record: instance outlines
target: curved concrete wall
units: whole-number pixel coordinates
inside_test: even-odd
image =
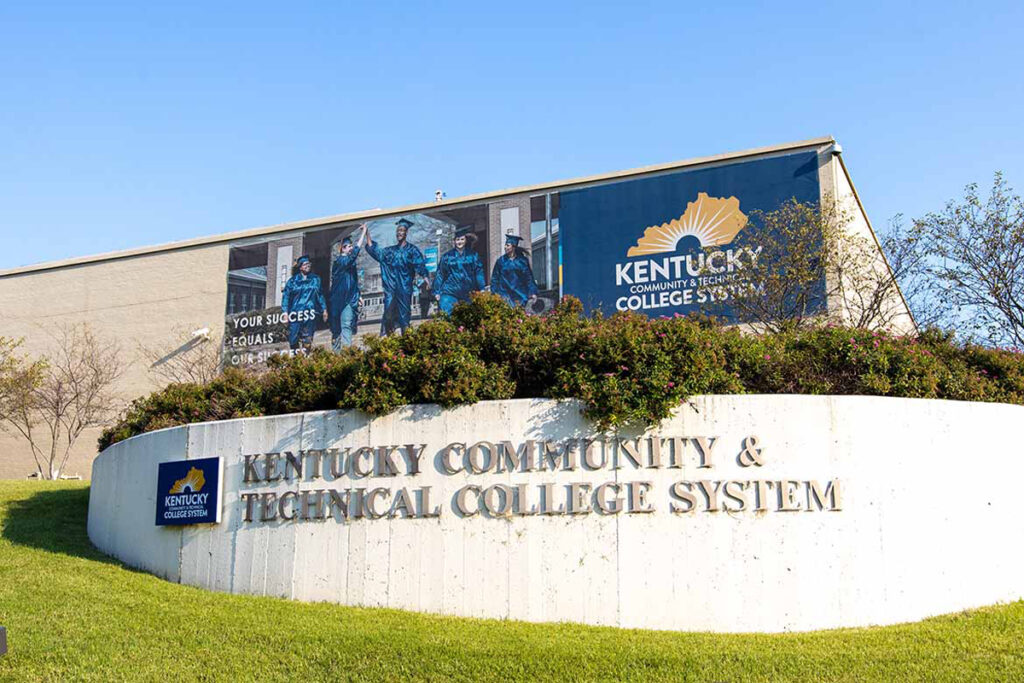
[[[661,468],[634,467],[618,440],[593,447],[608,450],[609,465],[596,469],[446,474],[441,460],[449,443],[555,441],[594,435],[575,404],[538,400],[491,402],[445,411],[433,406],[413,406],[376,420],[354,412],[321,412],[193,425],[138,436],[107,449],[94,462],[88,528],[93,543],[106,553],[173,581],[224,591],[471,616],[684,630],[773,631],[895,623],[1024,597],[1024,517],[1019,513],[1024,470],[1017,434],[1024,412],[1020,406],[866,397],[760,396],[699,396],[659,427]],[[259,504],[250,523],[240,494],[384,487],[391,493],[428,487],[440,517],[340,518],[259,521]],[[465,486],[520,485],[529,497],[548,482],[559,497],[573,484],[619,482],[624,506],[630,505],[628,482],[641,482],[652,512],[459,516],[453,509],[455,494]],[[302,476],[274,482],[246,482],[245,455],[425,443],[420,473],[412,476],[396,450],[398,476],[330,476],[329,456],[321,462],[322,478],[314,478],[309,464]],[[212,456],[226,458],[222,524],[172,528],[154,526],[158,462]],[[738,484],[716,496],[714,481],[776,481],[773,485]],[[641,441],[637,454],[649,466],[652,441]],[[818,494],[835,479],[842,501]],[[697,436],[711,449],[710,462],[701,463]],[[601,503],[583,485],[581,505]],[[299,497],[292,493],[285,508],[298,514]],[[673,449],[681,444],[679,467],[670,467]],[[614,489],[605,488],[603,501],[613,508]],[[757,436],[757,449],[743,451],[749,436]],[[388,499],[382,494],[376,505],[384,513]],[[473,508],[477,495],[469,490],[467,506]],[[671,488],[680,481],[692,482],[689,489]],[[251,460],[262,474],[263,458]]]

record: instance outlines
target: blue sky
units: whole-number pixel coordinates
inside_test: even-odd
[[[2,268],[364,209],[428,201],[439,186],[451,197],[819,136],[836,136],[876,229],[898,212],[914,217],[939,208],[972,180],[987,186],[1000,169],[1019,193],[1024,190],[1024,94],[1020,74],[1024,61],[1024,7],[1019,3],[700,3],[679,2],[571,3],[248,2],[244,3],[56,3],[40,1],[0,4],[0,227]]]

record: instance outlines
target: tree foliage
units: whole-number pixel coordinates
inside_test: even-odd
[[[917,267],[906,275],[904,287],[912,291],[916,311],[924,318],[961,334],[964,338],[993,345],[1024,348],[1024,202],[1016,195],[1000,173],[996,173],[990,193],[983,198],[976,183],[968,185],[961,200],[950,200],[942,211],[930,213],[915,222],[903,237],[903,245],[917,260]]]
[[[890,329],[905,312],[897,281],[905,262],[900,260],[889,266],[874,240],[852,231],[852,215],[830,198],[821,204],[799,202],[793,199],[771,212],[753,211],[749,219],[764,237],[757,245],[759,253],[751,267],[742,273],[743,280],[734,285],[719,288],[728,294],[720,308],[712,311],[719,315],[730,307],[738,322],[748,325],[755,333],[778,333],[830,323],[872,330]]]
[[[44,369],[44,363],[38,360],[31,361],[19,352],[23,341],[0,337],[0,426],[6,424],[7,419],[16,414],[26,399],[39,385]]]
[[[491,399],[528,398],[578,399],[585,415],[602,428],[643,427],[659,422],[694,394],[767,393],[858,394],[1024,403],[1024,354],[957,344],[949,335],[929,332],[918,336],[893,336],[886,332],[827,325],[754,336],[704,317],[651,319],[636,313],[582,316],[580,302],[568,296],[546,316],[529,316],[492,294],[477,293],[470,303],[457,305],[451,315],[429,321],[398,336],[371,338],[365,349],[348,349],[339,355],[319,349],[307,356],[277,357],[260,373],[229,369],[209,383],[175,384],[134,402],[117,423],[103,432],[100,447],[152,430],[195,422],[329,409],[356,409],[374,415],[386,414],[405,404],[432,403],[450,407]]]

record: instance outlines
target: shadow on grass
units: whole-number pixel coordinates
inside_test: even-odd
[[[97,550],[88,539],[87,523],[89,488],[76,488],[40,491],[23,500],[13,500],[8,503],[1,536],[14,544],[114,564],[121,564]]]

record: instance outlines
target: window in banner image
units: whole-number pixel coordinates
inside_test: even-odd
[[[531,226],[530,245],[531,265],[537,285],[545,290],[556,290],[558,285],[557,261],[558,257],[558,194],[549,194],[531,198]]]
[[[231,315],[265,308],[267,287],[267,246],[266,243],[248,246],[232,248],[229,253],[228,288],[226,307],[226,314]]]
[[[550,196],[551,234],[550,247],[547,252],[550,265],[548,269],[549,283],[548,288],[553,290],[556,302],[561,297],[560,285],[561,251],[560,244],[559,201],[559,194],[553,192]]]
[[[544,212],[545,197],[532,197],[531,204],[530,242],[531,265],[535,279],[539,287],[545,290],[548,286],[546,276],[545,248],[547,231],[547,222]],[[540,204],[539,212],[536,204]]]
[[[508,234],[519,235],[519,220],[520,218],[518,206],[500,208],[500,214],[501,233],[503,236]]]
[[[289,279],[294,275],[295,267],[294,247],[291,245],[276,246],[277,278],[275,293],[275,305],[281,306],[283,302],[283,293]]]

